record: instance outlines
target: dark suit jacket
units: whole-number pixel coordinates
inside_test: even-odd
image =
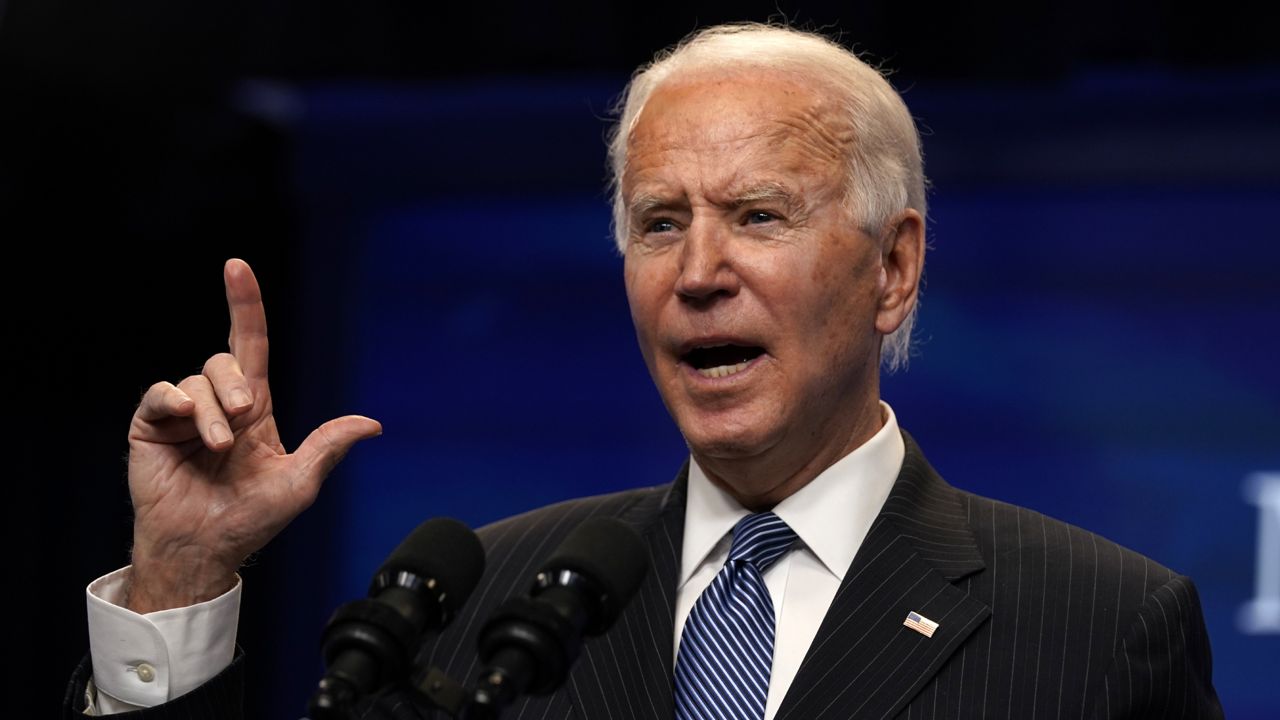
[[[1190,580],[1107,540],[1031,511],[950,488],[931,468],[912,439],[904,434],[907,448],[903,469],[849,570],[777,715],[778,720],[833,718],[1217,718],[1223,715],[1211,682],[1210,650],[1196,591]],[[467,684],[477,675],[476,635],[485,618],[505,597],[526,592],[537,567],[576,524],[593,515],[615,516],[634,526],[647,541],[652,567],[637,594],[608,633],[587,642],[564,687],[552,695],[519,700],[504,718],[647,720],[672,717],[673,613],[682,537],[686,479],[684,471],[673,484],[562,503],[501,521],[480,531],[490,565],[462,615],[424,650],[421,658]],[[183,714],[153,717],[228,717],[231,708],[203,707],[238,682],[240,659],[211,688],[195,691],[206,699],[185,698]],[[408,693],[390,693],[367,716],[415,719],[429,714],[426,705]],[[940,623],[931,639],[902,625],[911,610]]]

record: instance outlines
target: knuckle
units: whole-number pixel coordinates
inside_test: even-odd
[[[180,381],[176,386],[185,392],[189,392],[193,390],[199,390],[208,386],[208,379],[202,375],[190,375]]]
[[[333,433],[333,428],[326,424],[317,428],[317,435],[324,449],[331,452],[337,446]]]
[[[210,357],[205,363],[202,370],[202,374],[208,374],[212,372],[218,372],[230,366],[235,362],[234,356],[227,352],[220,352]]]

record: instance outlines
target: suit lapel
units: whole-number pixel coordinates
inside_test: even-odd
[[[903,466],[889,497],[855,557],[777,715],[778,720],[848,717],[871,718],[891,717],[900,711],[972,632],[990,616],[989,607],[969,597],[952,583],[984,567],[962,507],[951,489],[927,463],[915,442],[904,433],[907,448]],[[903,625],[905,618],[913,611],[939,624],[931,638]]]
[[[904,432],[906,451],[903,467],[885,504],[859,550],[777,715],[778,720],[893,717],[908,703],[991,612],[987,605],[972,599],[953,583],[985,567],[956,492],[930,467],[913,439]],[[586,643],[568,681],[570,696],[578,718],[619,720],[673,717],[673,613],[683,531],[687,465],[667,491],[654,491],[632,506],[622,518],[643,533],[652,565],[638,592],[609,633]],[[902,624],[911,610],[939,624],[931,638]]]
[[[570,696],[579,718],[595,718],[650,720],[672,716],[674,705],[672,690],[673,662],[673,615],[683,533],[687,464],[673,484],[664,490],[657,490],[634,505],[620,518],[637,529],[645,540],[651,561],[650,568],[637,593],[611,629],[604,635],[586,643],[569,679]]]

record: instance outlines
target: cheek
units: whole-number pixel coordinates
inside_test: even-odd
[[[815,295],[811,303],[811,313],[806,320],[813,326],[817,341],[829,348],[842,348],[855,343],[859,337],[871,332],[874,325],[877,289],[881,282],[879,269],[873,266],[875,258],[872,253],[844,254],[833,253],[815,263],[808,275]]]
[[[625,293],[634,318],[637,314],[638,308],[643,304],[644,276],[640,270],[639,262],[633,259],[628,255],[624,262],[623,276]]]
[[[634,260],[628,257],[624,266],[624,280],[625,290],[633,322],[644,351],[648,353],[648,344],[654,337],[657,329],[662,296],[661,279],[654,266],[642,260]]]

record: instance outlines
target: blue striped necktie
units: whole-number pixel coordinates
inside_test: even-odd
[[[773,655],[775,620],[772,600],[761,574],[789,550],[796,536],[790,527],[772,512],[747,515],[734,526],[732,543],[726,563],[696,602],[687,619],[682,634],[675,669],[676,720],[760,720],[764,715]]]

